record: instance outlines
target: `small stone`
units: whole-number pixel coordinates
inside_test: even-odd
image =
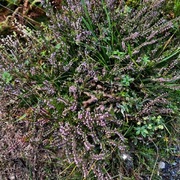
[[[14,175],[10,175],[9,178],[11,180],[15,180],[16,179]]]
[[[128,155],[127,154],[123,154],[122,156],[123,160],[124,160],[128,159]]]
[[[172,165],[175,166],[178,164],[175,162],[173,162]]]
[[[158,168],[161,169],[165,169],[166,164],[165,163],[161,161],[160,163],[159,161]]]
[[[171,176],[174,176],[172,177],[176,176],[176,172],[172,171],[171,172]]]

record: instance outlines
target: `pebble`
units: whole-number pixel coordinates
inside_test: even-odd
[[[165,163],[161,161],[160,163],[159,161],[158,168],[161,169],[165,169],[165,165],[167,165]]]

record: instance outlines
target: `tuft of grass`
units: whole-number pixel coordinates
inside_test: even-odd
[[[8,171],[10,167],[14,167],[10,173],[20,179],[34,178],[49,179],[118,179],[147,178],[159,177],[155,169],[160,156],[160,151],[172,144],[166,140],[172,137],[173,128],[177,127],[171,122],[178,122],[179,114],[178,102],[179,88],[179,33],[179,17],[172,19],[167,19],[160,14],[166,2],[162,0],[156,3],[147,1],[135,8],[127,4],[123,4],[106,0],[96,1],[75,0],[75,1],[68,0],[62,3],[62,8],[56,11],[49,1],[41,1],[49,21],[48,25],[41,23],[41,30],[33,30],[22,24],[15,19],[11,22],[16,31],[12,34],[0,39],[0,52],[2,72],[1,71],[0,89],[5,99],[3,106],[4,111],[8,112],[2,119],[1,131],[4,136],[0,140],[2,156],[0,156],[0,161],[4,169]]]

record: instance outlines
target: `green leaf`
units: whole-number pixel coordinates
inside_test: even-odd
[[[2,79],[7,83],[5,84],[9,84],[12,79],[12,77],[10,73],[6,71],[2,74]]]
[[[163,128],[164,130],[164,126],[163,125],[159,125],[158,128],[162,130]]]
[[[59,43],[54,47],[58,50],[61,48],[61,43]]]
[[[146,54],[142,59],[143,64],[146,65],[150,62],[149,58]]]
[[[15,121],[20,121],[24,119],[27,115],[26,113],[24,114]]]
[[[129,77],[131,76],[125,75],[122,80],[122,82],[121,80],[122,85],[127,86],[129,86],[131,82],[135,81],[134,80],[134,78]]]
[[[137,132],[136,130],[136,135],[138,135],[142,132],[139,130]]]
[[[10,6],[11,5],[13,4],[14,5],[18,5],[18,0],[7,0]]]

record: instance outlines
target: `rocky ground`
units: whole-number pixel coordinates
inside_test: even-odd
[[[180,180],[180,156],[176,155],[177,156],[172,156],[170,159],[162,161],[159,162],[159,169],[160,175],[162,179],[163,180]],[[180,152],[180,148],[178,146],[177,150]]]

